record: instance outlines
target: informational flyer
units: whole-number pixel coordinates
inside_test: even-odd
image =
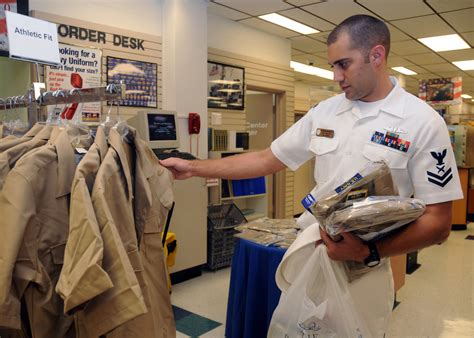
[[[79,88],[77,89],[101,87],[101,50],[63,44],[59,44],[61,65],[57,67],[47,66],[45,70],[47,90],[52,91]],[[58,107],[50,106],[48,113],[52,113],[56,116],[61,113],[68,119],[75,115],[76,110],[82,112],[82,122],[87,122],[96,123],[100,122],[101,102],[94,102],[82,103],[78,102],[67,107],[62,106]]]
[[[9,50],[8,45],[8,41],[6,23],[5,11],[17,12],[17,1],[15,0],[0,0],[0,51],[7,51]]]

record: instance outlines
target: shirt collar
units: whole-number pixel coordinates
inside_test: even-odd
[[[390,80],[394,86],[390,92],[383,100],[385,100],[381,107],[379,109],[374,115],[378,115],[378,111],[383,111],[392,115],[402,118],[405,116],[404,105],[405,107],[405,100],[404,89],[400,87],[398,82],[395,77],[390,76]],[[353,101],[347,99],[344,94],[339,94],[342,95],[342,100],[339,105],[336,109],[336,116],[352,109],[355,105]],[[369,116],[364,116],[361,118],[368,117]]]
[[[37,123],[22,137],[34,137],[39,131],[43,129],[43,125],[38,123]]]
[[[58,135],[54,141],[53,144],[56,150],[57,155],[58,159],[58,183],[56,193],[57,198],[68,194],[71,192],[71,188],[76,167],[74,151],[70,143],[70,140],[65,129],[58,134]]]
[[[115,150],[119,158],[125,177],[127,185],[128,196],[130,200],[133,198],[133,187],[132,182],[131,171],[127,156],[124,147],[125,145],[121,135],[115,128],[111,128],[109,132],[109,138],[108,138],[110,146]]]
[[[98,126],[94,142],[97,146],[99,151],[99,155],[102,163],[108,150],[108,146],[104,129],[102,126]]]

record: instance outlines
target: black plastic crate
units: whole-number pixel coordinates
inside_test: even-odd
[[[245,217],[235,204],[222,204],[224,205],[208,206],[208,213],[207,254],[207,265],[209,269],[214,270],[223,267],[230,266],[233,254],[235,240],[234,235],[236,232],[235,227],[243,223],[247,223]]]

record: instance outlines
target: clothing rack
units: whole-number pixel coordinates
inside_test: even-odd
[[[29,89],[25,95],[15,96],[5,98],[0,98],[0,111],[19,108],[28,108],[28,122],[31,126],[38,121],[39,108],[46,106],[74,103],[81,103],[103,101],[107,100],[111,101],[123,99],[125,96],[125,84],[111,84],[104,87],[98,87],[82,89],[62,90],[41,92],[37,95],[35,95],[35,89]]]

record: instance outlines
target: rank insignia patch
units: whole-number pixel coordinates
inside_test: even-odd
[[[407,141],[400,138],[398,134],[391,132],[387,131],[385,134],[381,132],[375,131],[371,138],[371,141],[378,144],[386,146],[390,148],[398,150],[406,153],[410,146],[410,141]]]
[[[451,168],[446,168],[446,164],[444,160],[447,154],[447,149],[445,149],[440,152],[429,152],[436,161],[435,167],[437,172],[427,171],[428,181],[438,186],[443,187],[450,182],[453,177]]]

